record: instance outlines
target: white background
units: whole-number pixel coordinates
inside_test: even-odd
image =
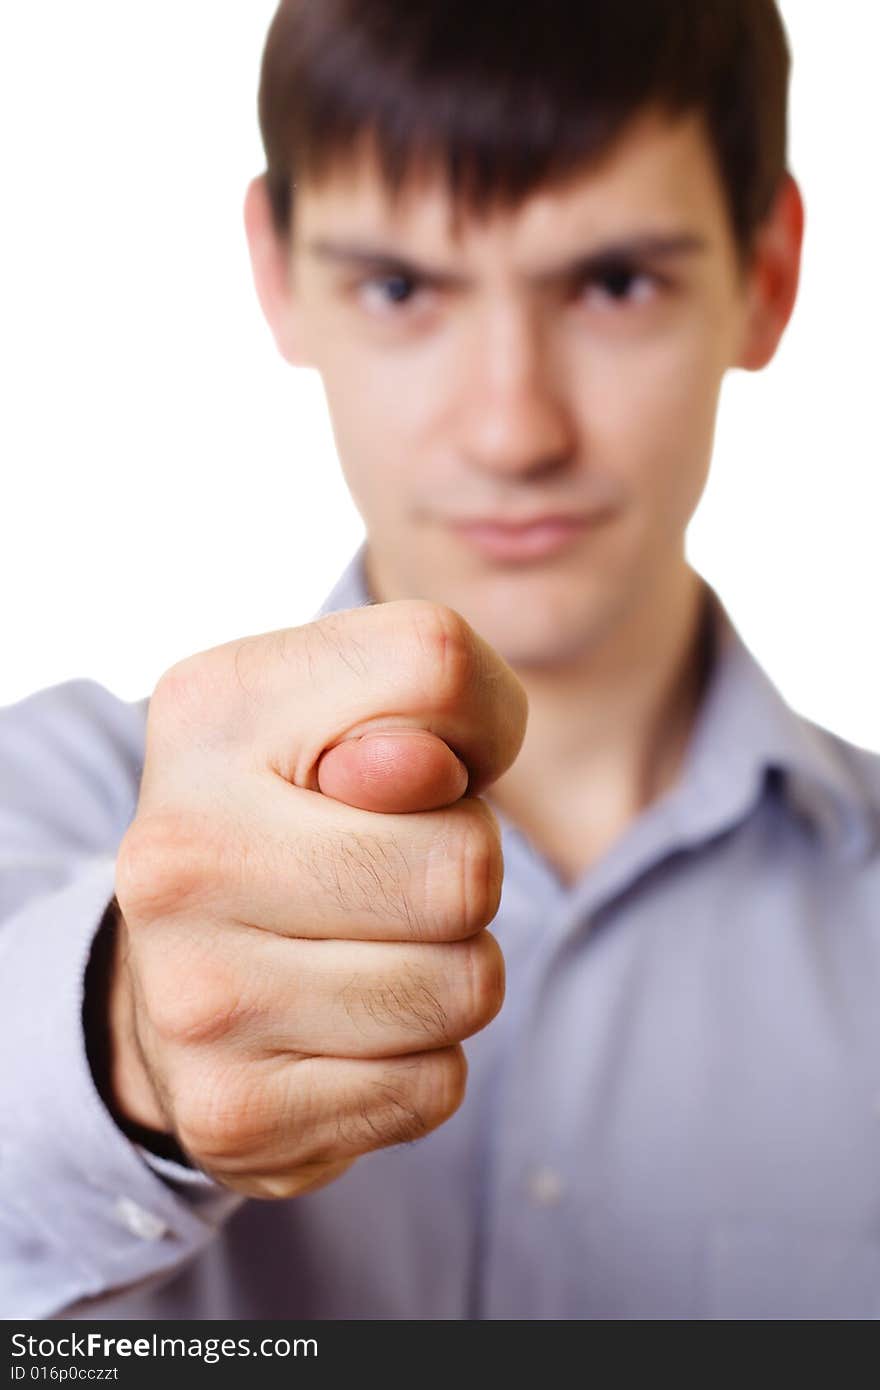
[[[157,0],[145,7],[104,0],[5,0],[0,12],[0,102],[4,207],[0,269],[0,456],[3,472],[0,561],[3,601],[0,705],[73,676],[91,676],[128,700],[147,694],[168,664],[232,637],[310,620],[363,534],[340,475],[317,377],[285,367],[260,316],[250,277],[241,210],[246,183],[263,165],[256,114],[259,58],[275,0]],[[877,8],[863,0],[782,0],[793,56],[790,163],[806,198],[807,230],[800,300],[780,352],[765,373],[728,375],[718,425],[713,476],[689,538],[692,557],[723,597],[747,641],[794,706],[854,741],[880,750],[878,351],[876,96]]]

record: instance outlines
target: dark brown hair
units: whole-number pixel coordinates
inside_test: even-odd
[[[629,120],[651,105],[675,115],[701,111],[726,194],[732,227],[741,258],[747,259],[754,232],[768,212],[786,167],[789,47],[774,0],[281,0],[265,43],[259,97],[259,118],[267,160],[267,178],[276,230],[289,236],[296,179],[321,179],[371,139],[388,192],[394,197],[417,167],[443,170],[454,207],[481,218],[495,206],[514,207],[539,187],[570,175],[603,153]]]

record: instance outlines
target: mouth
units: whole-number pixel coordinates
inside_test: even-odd
[[[596,519],[580,516],[548,515],[517,523],[487,519],[453,523],[451,528],[455,535],[466,544],[488,558],[513,561],[547,558],[563,551],[577,540]]]

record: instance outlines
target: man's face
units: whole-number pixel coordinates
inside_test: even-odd
[[[703,489],[709,465],[720,383],[739,350],[744,300],[723,193],[701,124],[692,116],[676,123],[645,113],[598,165],[482,223],[466,218],[456,235],[445,190],[440,180],[415,184],[399,204],[390,202],[368,158],[317,186],[298,184],[289,269],[301,354],[322,376],[343,472],[368,532],[368,576],[379,600],[419,596],[452,605],[516,667],[546,667],[576,660],[682,575],[685,530]],[[546,525],[518,535],[466,528],[472,522],[526,522],[541,518],[579,518],[577,526]]]

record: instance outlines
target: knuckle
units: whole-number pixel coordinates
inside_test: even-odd
[[[451,836],[437,838],[425,857],[425,894],[434,928],[432,934],[448,940],[459,939],[479,932],[491,922],[500,906],[503,877],[503,856],[497,824],[474,809],[477,803],[462,802],[452,810],[458,821]]]
[[[418,1071],[418,1085],[416,1093],[416,1108],[428,1130],[432,1130],[447,1120],[459,1107],[464,1097],[467,1078],[467,1063],[463,1049],[458,1045],[422,1055]]]
[[[439,1050],[421,1053],[418,1058],[372,1084],[360,1103],[358,1148],[369,1149],[413,1142],[423,1137],[448,1119],[460,1105],[465,1093],[467,1065],[462,1048],[457,1045]],[[351,1137],[341,1133],[339,1137],[345,1143],[351,1143]]]
[[[192,727],[204,723],[205,719],[211,717],[210,710],[216,716],[216,673],[204,652],[185,658],[171,666],[160,676],[149,702],[149,717],[152,724]]]
[[[218,836],[217,825],[210,817],[189,811],[167,810],[162,812],[140,813],[127,829],[117,852],[115,881],[117,897],[126,918],[159,918],[179,909],[217,883],[227,858]]]
[[[505,968],[503,955],[497,940],[489,933],[484,931],[465,944],[466,957],[467,987],[462,992],[469,1003],[466,1016],[469,1031],[477,1031],[488,1024],[498,1013],[503,1002],[505,989]]]
[[[350,1158],[337,1161],[324,1160],[299,1164],[289,1172],[279,1174],[261,1175],[251,1179],[246,1184],[234,1184],[246,1195],[267,1200],[290,1199],[318,1189],[334,1181],[348,1171],[355,1159]]]
[[[204,754],[229,751],[242,741],[242,727],[251,723],[255,699],[261,692],[261,678],[271,653],[273,633],[240,639],[182,659],[162,674],[150,698],[147,725],[148,746],[157,748],[169,756],[192,750]]]
[[[467,821],[468,830],[465,836],[462,858],[463,919],[470,930],[483,928],[495,917],[500,905],[503,876],[503,857],[499,835],[484,817],[480,816]]]
[[[208,1164],[215,1166],[247,1160],[269,1140],[277,1127],[278,1120],[265,1089],[253,1076],[250,1067],[234,1073],[230,1068],[203,1068],[195,1071],[184,1088],[179,1088],[175,1109],[177,1133],[184,1148]]]
[[[472,688],[479,664],[474,634],[465,619],[453,607],[424,600],[410,600],[410,623],[414,648],[419,660],[420,686],[430,695],[431,703],[439,710],[455,707]]]
[[[253,1010],[243,999],[240,984],[215,964],[207,969],[204,962],[168,959],[163,951],[163,960],[154,968],[158,978],[150,978],[149,968],[141,967],[141,984],[146,1012],[154,1032],[163,1043],[185,1048],[216,1043],[244,1025],[252,1018]]]

